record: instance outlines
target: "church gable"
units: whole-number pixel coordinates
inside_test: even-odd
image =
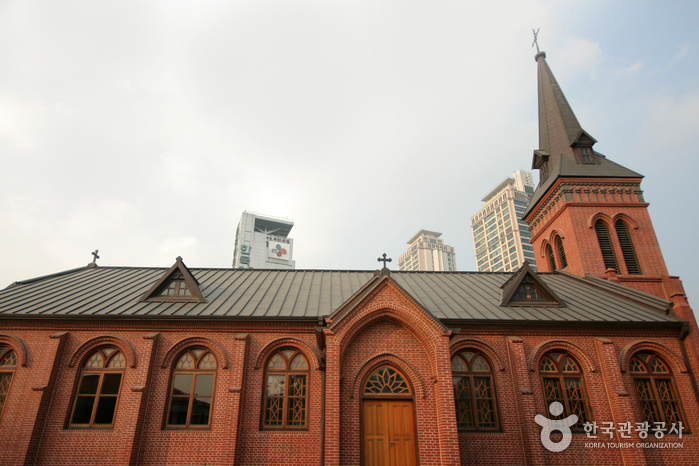
[[[164,273],[158,281],[141,297],[140,301],[173,302],[198,302],[205,303],[206,301],[200,289],[198,282],[184,264],[181,257],[178,256],[174,265]]]
[[[359,292],[334,312],[325,322],[334,333],[343,332],[342,328],[352,322],[351,327],[373,320],[372,315],[385,310],[402,321],[420,321],[420,327],[427,326],[439,333],[443,334],[450,331],[436,317],[387,275],[376,277],[365,285]]]

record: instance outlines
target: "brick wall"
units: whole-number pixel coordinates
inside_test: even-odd
[[[545,326],[468,324],[456,335],[424,311],[388,279],[364,300],[324,327],[325,343],[319,346],[315,322],[298,323],[264,322],[189,322],[3,321],[0,342],[22,351],[17,342],[24,342],[28,365],[18,365],[0,427],[0,464],[134,464],[151,465],[358,464],[361,452],[361,387],[371,369],[386,363],[399,369],[410,381],[416,418],[417,451],[421,465],[473,464],[690,464],[699,462],[699,410],[690,371],[698,368],[694,351],[684,358],[678,330],[644,326],[563,325]],[[586,434],[574,434],[571,446],[561,454],[546,451],[539,440],[541,428],[532,420],[537,413],[548,417],[538,370],[538,358],[551,348],[570,352],[582,367],[593,419],[598,422],[640,422],[642,418],[631,375],[621,369],[632,352],[641,349],[656,350],[672,368],[688,422],[682,441],[670,435],[659,442],[683,442],[683,449],[630,450],[586,448]],[[124,347],[127,363],[114,428],[105,430],[69,429],[66,425],[82,356],[104,343]],[[210,430],[167,430],[163,425],[173,361],[187,345],[209,346],[219,361]],[[308,428],[300,431],[268,431],[260,428],[265,363],[275,350],[287,347],[296,347],[309,357],[310,369]],[[478,348],[493,364],[501,427],[499,432],[457,432],[450,369],[450,354],[466,347]]]

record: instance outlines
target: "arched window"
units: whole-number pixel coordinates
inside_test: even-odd
[[[81,428],[97,427],[101,428],[113,426],[126,362],[124,355],[116,347],[102,347],[91,353],[83,363],[80,372],[78,385],[74,400],[69,426]]]
[[[674,422],[675,425],[682,421],[685,425],[682,406],[674,379],[669,367],[662,359],[652,352],[638,352],[631,358],[629,367],[636,391],[644,421],[649,422],[652,427],[655,422],[665,422],[665,426],[668,430]]]
[[[0,419],[1,419],[10,389],[13,377],[17,364],[17,357],[15,352],[11,348],[4,346],[0,346]]]
[[[546,244],[545,251],[551,272],[554,272],[556,269],[556,263],[554,253],[552,248],[550,244]]]
[[[629,230],[626,224],[621,220],[617,220],[615,227],[628,273],[631,275],[642,274],[636,253],[633,244]]]
[[[612,243],[610,234],[606,224],[602,219],[598,219],[594,225],[603,258],[605,269],[613,268],[617,274],[619,270],[618,264]]]
[[[555,241],[556,246],[558,253],[559,258],[561,265],[561,269],[565,269],[567,266],[567,261],[564,248],[562,242],[562,240],[560,236],[556,236]]]
[[[207,348],[190,348],[183,353],[178,360],[174,369],[170,391],[166,426],[172,428],[204,428],[210,426],[213,397],[217,367],[217,363],[212,353]]]
[[[462,430],[499,430],[499,418],[497,414],[497,403],[494,384],[492,367],[483,354],[474,349],[466,349],[453,356],[451,365],[457,421],[457,427]]]
[[[299,351],[292,348],[287,348],[274,353],[267,363],[265,380],[266,384],[263,403],[263,428],[289,429],[306,428],[308,415],[308,392],[309,364],[305,356]]]
[[[577,423],[573,425],[573,429],[582,429],[584,423],[591,420],[588,400],[584,380],[584,376],[577,361],[567,353],[560,351],[552,351],[547,353],[541,358],[539,368],[547,410],[551,403],[560,402],[564,408],[563,413],[554,419],[562,419],[567,417],[571,414],[576,414],[578,418]]]

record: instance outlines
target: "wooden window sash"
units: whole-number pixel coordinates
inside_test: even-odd
[[[106,367],[110,361],[120,353],[123,355],[119,349],[113,348],[115,350],[113,354],[105,355],[104,350],[112,347],[102,348],[92,351],[83,362],[78,376],[78,380],[76,384],[68,424],[68,428],[87,429],[112,429],[115,423],[121,396],[121,392],[125,376],[125,368],[111,367]],[[112,416],[112,420],[110,424],[94,424],[99,405],[100,398],[115,398],[115,403]],[[89,423],[74,423],[73,420],[78,404],[78,398],[95,397],[90,418]],[[102,394],[103,383],[106,374],[121,374],[119,382],[119,386],[116,394]],[[99,379],[95,394],[87,394],[81,395],[79,391],[85,375],[89,375],[94,374],[99,375]],[[98,352],[102,353],[104,367],[100,368],[85,368],[84,366],[91,357]]]
[[[166,418],[166,425],[168,429],[205,429],[210,428],[212,419],[213,409],[213,402],[217,376],[216,372],[208,369],[201,369],[197,370],[181,370],[173,373]],[[196,397],[202,398],[205,396],[196,396],[195,389],[198,375],[213,375],[212,390],[211,395],[205,397],[210,398],[210,406],[207,424],[197,424],[191,425],[191,418],[193,411],[193,404]],[[192,379],[188,396],[188,406],[185,424],[170,424],[170,412],[174,398],[184,398],[184,395],[174,395],[174,381],[176,375],[192,375]]]
[[[0,421],[4,412],[5,407],[7,403],[14,379],[14,375],[17,367],[16,363],[14,365],[0,366],[0,377],[4,374],[9,374],[6,391],[2,399],[0,399]],[[10,347],[0,347],[0,362],[7,356],[14,352]],[[16,358],[16,352],[15,355]]]
[[[214,358],[217,367],[213,369],[208,368],[202,369],[197,367],[201,362],[209,353],[213,358],[213,354],[208,348],[192,347],[182,353],[174,362],[174,369],[171,376],[169,393],[164,422],[165,428],[170,430],[187,429],[210,429],[212,423],[218,367],[219,362]],[[207,424],[199,424],[191,425],[191,418],[193,411],[194,400],[197,396],[195,393],[196,382],[199,375],[213,375],[211,390],[211,395],[207,396],[210,400],[210,406]],[[184,398],[184,395],[175,395],[175,380],[177,375],[192,375],[192,379],[188,396],[187,413],[185,419],[185,424],[170,424],[170,419],[172,404],[175,398]],[[192,356],[194,368],[190,369],[179,369],[176,367],[180,360],[188,353]],[[201,348],[204,352],[197,358],[193,351]]]
[[[650,423],[651,427],[654,427],[652,419],[646,418],[643,407],[643,402],[648,402],[652,403],[658,416],[658,422],[664,422],[667,430],[671,429],[671,424],[668,419],[662,405],[663,402],[671,402],[676,404],[677,408],[677,416],[682,423],[684,432],[688,431],[689,425],[674,375],[671,370],[669,365],[660,359],[669,372],[664,373],[652,371],[653,364],[658,356],[650,352],[648,361],[643,361],[634,354],[634,358],[638,359],[645,367],[648,372],[630,372],[634,384],[634,388],[636,393],[641,415],[644,421]],[[645,380],[649,382],[652,398],[642,399],[637,385],[636,380]],[[668,381],[672,398],[668,399],[661,398],[658,387],[657,380]]]
[[[266,430],[307,430],[309,422],[310,376],[310,363],[308,357],[302,352],[298,350],[290,348],[283,348],[273,353],[266,361],[263,383],[264,383],[262,404],[261,429]],[[281,409],[282,414],[280,425],[272,424],[268,424],[267,411],[267,403],[270,398],[282,398]],[[301,398],[305,399],[303,411],[303,425],[289,425],[289,412],[291,404],[291,399],[299,399]],[[280,376],[284,375],[284,385],[282,395],[278,396],[270,397],[268,391],[268,386],[269,376]],[[290,395],[291,386],[290,381],[291,376],[305,376],[305,396],[294,396]],[[268,367],[270,360],[278,354],[284,361],[286,367],[282,369],[270,368]],[[291,369],[291,364],[299,354],[306,360],[307,369]],[[282,353],[289,350],[295,351],[288,357]]]
[[[590,408],[589,395],[587,391],[584,375],[577,360],[564,351],[554,351],[553,353],[561,354],[561,360],[557,361],[547,352],[543,357],[550,359],[553,363],[557,371],[541,371],[541,359],[539,362],[539,372],[547,413],[549,407],[552,402],[557,401],[563,405],[564,409],[563,413],[554,419],[563,419],[574,413],[572,407],[571,399],[568,394],[565,379],[578,380],[582,397],[578,399],[573,399],[572,401],[582,401],[584,414],[587,418],[587,422],[592,422],[592,414]],[[547,395],[545,379],[557,381],[560,397],[556,398],[551,398]],[[561,366],[565,359],[571,359],[578,366],[578,371],[563,371]],[[578,415],[578,421],[571,428],[572,430],[579,431],[583,430],[582,423],[582,419]]]
[[[498,404],[491,361],[481,352],[471,349],[468,349],[457,352],[452,358],[458,356],[464,361],[468,368],[467,371],[460,370],[452,371],[452,377],[469,378],[470,395],[468,398],[473,420],[473,427],[467,426],[459,426],[457,417],[457,430],[462,431],[486,431],[491,432],[500,430],[500,424]],[[478,400],[483,400],[492,401],[492,411],[495,427],[482,427],[478,418]],[[487,378],[489,382],[491,397],[476,397],[475,378]],[[485,360],[491,370],[488,371],[473,371],[471,363],[479,356]],[[470,352],[474,353],[470,361],[463,353]],[[455,408],[456,410],[458,401],[463,398],[455,398]]]

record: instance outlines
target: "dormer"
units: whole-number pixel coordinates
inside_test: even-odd
[[[579,163],[586,164],[600,164],[597,156],[592,147],[597,141],[586,132],[584,130],[580,130],[579,134],[574,139],[571,145],[573,149],[576,159]]]
[[[526,260],[520,269],[501,286],[502,292],[502,297],[500,306],[552,306],[559,307],[566,306],[563,302],[539,277],[531,268]]]
[[[174,265],[164,273],[156,283],[141,297],[140,301],[171,302],[206,302],[198,282],[184,264],[181,257],[178,256]]]
[[[535,150],[533,156],[532,165],[532,169],[538,169],[540,173],[540,183],[547,179],[549,174],[549,161],[550,155],[548,152],[540,150]]]

